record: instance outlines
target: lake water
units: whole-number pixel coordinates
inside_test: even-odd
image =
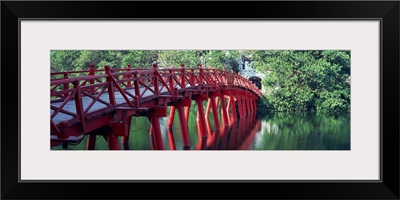
[[[213,118],[209,117],[209,134],[207,140],[202,140],[197,130],[197,126],[196,113],[191,111],[188,126],[190,138],[191,150],[350,150],[350,115],[331,116],[319,114],[278,114],[257,118],[253,115],[246,116],[236,121],[232,121],[227,125],[221,124],[221,131],[214,131]],[[150,123],[146,117],[132,117],[131,132],[129,142],[130,150],[151,150],[151,144],[149,134]],[[182,138],[179,123],[178,116],[176,113],[172,130],[168,131],[167,125],[168,121],[168,117],[160,118],[160,122],[164,146],[165,150],[183,150]],[[96,144],[96,150],[107,150],[107,144],[102,136],[98,136]],[[76,145],[69,145],[67,150],[85,150],[86,146],[86,137],[82,142]],[[57,150],[63,149],[59,146],[51,148]],[[221,122],[221,114],[219,118]]]

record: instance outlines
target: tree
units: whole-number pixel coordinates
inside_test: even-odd
[[[257,61],[253,65],[265,74],[265,78],[262,83],[266,89],[267,96],[275,111],[295,112],[298,111],[308,111],[313,110],[318,111],[337,112],[348,111],[350,107],[350,86],[346,81],[350,75],[350,51],[258,51],[255,53]]]

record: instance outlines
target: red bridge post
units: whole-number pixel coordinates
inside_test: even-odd
[[[173,125],[174,118],[175,114],[175,106],[171,106],[170,111],[169,119],[168,124],[168,129],[172,129]]]
[[[254,97],[251,97],[251,103],[250,101],[251,105],[252,111],[253,113],[255,111],[254,102]]]
[[[191,102],[189,105],[185,107],[185,116],[187,124],[188,124],[189,120],[189,116],[191,107]]]
[[[237,120],[237,116],[235,102],[233,93],[234,93],[233,89],[231,92],[230,90],[230,103],[232,110],[233,121],[236,121]]]
[[[218,117],[217,104],[216,105],[215,97],[210,95],[209,100],[211,104],[213,117],[214,119],[214,126],[216,131],[220,131],[220,126]],[[208,115],[207,116],[208,118]]]
[[[248,112],[247,103],[247,95],[246,97],[247,93],[244,92],[243,95],[243,106],[244,114],[243,112],[244,116],[247,116]]]
[[[94,64],[90,64],[89,75],[90,76],[94,76],[95,74],[95,68]],[[91,79],[90,80],[90,85],[93,85],[95,80],[93,79],[95,78]],[[93,95],[94,92],[94,88],[91,88],[90,91]]]
[[[169,71],[168,81],[169,79],[169,86],[171,90],[174,88],[174,81],[173,76],[174,78],[174,74],[175,70],[174,72],[171,68]],[[173,69],[173,66],[172,67]]]
[[[247,115],[250,114],[251,110],[250,111],[249,100],[248,94],[246,91],[246,106],[245,104],[246,107]]]
[[[203,83],[203,78],[204,72],[202,68],[202,64],[200,64],[199,67],[199,85],[198,83],[199,89]]]
[[[113,83],[112,80],[113,78],[111,74],[110,67],[108,66],[103,67],[105,68],[105,72],[108,76],[107,75],[108,88],[108,92],[109,96],[110,104],[115,107],[116,103],[115,99]]]
[[[231,103],[229,91],[227,91],[228,95],[226,95],[227,97],[226,96],[227,101],[226,112],[227,114],[228,124],[230,124],[232,120],[231,117],[230,112],[230,108],[231,104],[230,106]]]
[[[151,149],[154,150],[156,149],[155,145],[156,143],[154,139],[153,129],[151,123],[149,129],[149,134]]]
[[[117,136],[115,135],[114,135],[113,131],[109,131],[107,135],[107,139],[108,145],[109,150],[120,150],[120,149]]]
[[[252,114],[254,112],[253,101],[253,97],[250,93],[249,96],[249,103]]]
[[[161,132],[159,120],[159,118],[157,115],[156,110],[153,110],[148,113],[148,117],[151,123],[152,127],[154,140],[155,144],[154,143],[155,149],[156,150],[164,150],[164,149]]]
[[[81,129],[83,133],[86,133],[86,128],[87,130],[86,123],[85,114],[84,112],[82,98],[81,92],[81,88],[78,80],[77,80],[73,83],[75,90],[76,88],[75,99],[75,104],[76,112],[78,116],[81,121]]]
[[[185,88],[186,87],[185,80],[185,75],[186,77],[185,72],[185,68],[184,64],[181,64],[181,81],[180,79],[182,87]]]
[[[246,91],[246,98],[247,108],[247,112],[249,115],[252,111],[250,105],[250,98],[248,93]]]
[[[204,102],[202,101],[206,99],[201,95],[194,98],[195,102],[196,101],[198,108],[199,128],[200,127],[201,129],[201,133],[202,139],[207,139],[208,135],[208,133],[205,119],[203,103]]]
[[[154,71],[154,79],[153,83],[155,95],[157,95],[158,97],[159,93],[158,78],[157,64],[153,64],[152,66]]]
[[[208,118],[210,111],[211,106],[210,99],[210,97],[208,101],[207,100],[207,105],[205,113],[206,119],[207,121],[208,119]]]
[[[63,90],[68,90],[69,88],[69,83],[64,83],[63,86]],[[66,72],[63,73],[63,78],[66,79],[70,78],[68,77],[68,73]],[[65,93],[64,96],[64,98],[67,98],[68,97],[68,93]]]
[[[96,142],[96,135],[88,135],[87,142],[86,150],[95,150]]]
[[[168,134],[168,139],[170,147],[170,150],[176,150],[176,147],[174,138],[173,131],[172,129],[169,129],[167,130]]]
[[[254,101],[255,108],[256,112],[258,108],[257,107],[257,102],[258,98]]]
[[[225,96],[221,90],[220,94],[221,93],[220,97],[221,105],[222,116],[224,124],[224,125],[228,125],[229,124],[228,119],[227,111],[226,102]]]
[[[241,102],[242,104],[241,99],[241,92],[237,92],[236,99],[238,106],[239,118],[242,118],[243,113],[242,111]]]
[[[185,150],[189,150],[190,148],[190,140],[188,130],[188,122],[186,117],[185,116],[183,109],[183,105],[178,105],[177,107],[180,124],[182,136],[183,144],[183,149]],[[188,106],[187,108],[189,108]]]
[[[127,65],[126,71],[129,72],[131,71],[131,66],[132,65],[128,64]],[[128,81],[127,83],[127,87],[130,88],[132,87],[131,81]],[[132,74],[128,74],[128,76],[127,74],[125,78],[129,79],[130,78],[132,77]]]
[[[127,112],[123,112],[122,124],[123,124],[124,132],[122,139],[122,148],[125,150],[129,150],[129,138],[130,134],[131,120],[131,116],[129,116],[128,117]]]
[[[135,97],[139,98],[140,94],[139,84],[140,78],[140,76],[139,78],[136,72],[133,73],[134,80],[133,84],[134,82],[134,85]]]

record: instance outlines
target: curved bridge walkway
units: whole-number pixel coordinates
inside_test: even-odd
[[[60,145],[66,146],[70,143],[80,142],[86,134],[88,137],[86,150],[95,150],[96,135],[102,135],[106,140],[111,151],[121,149],[117,137],[122,137],[122,149],[129,150],[128,143],[131,117],[145,116],[151,121],[150,133],[153,150],[163,150],[162,136],[160,130],[159,117],[167,117],[167,107],[171,107],[168,128],[171,128],[175,113],[177,111],[181,128],[184,149],[191,149],[187,124],[192,99],[197,103],[198,115],[198,129],[203,139],[207,140],[208,133],[207,122],[211,108],[216,131],[220,130],[217,107],[221,106],[223,124],[227,124],[256,111],[256,100],[263,95],[260,90],[249,80],[232,72],[209,68],[204,68],[200,65],[196,68],[187,68],[182,64],[180,68],[174,68],[158,69],[157,65],[153,65],[153,68],[141,69],[127,67],[115,69],[105,66],[103,70],[95,70],[93,64],[88,71],[59,72],[51,73],[50,92],[51,96],[50,113],[51,119],[50,123],[51,129],[51,146]],[[203,101],[208,101],[206,110],[204,109]]]

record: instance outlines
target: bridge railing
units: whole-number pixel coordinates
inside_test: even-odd
[[[201,64],[198,68],[187,68],[182,64],[180,68],[157,69],[157,65],[153,65],[153,68],[139,69],[131,69],[128,65],[128,68],[112,69],[107,66],[102,70],[94,70],[94,66],[91,66],[90,70],[73,72],[56,72],[51,74],[52,77],[50,85],[51,101],[51,122],[53,132],[59,133],[56,126],[56,116],[61,113],[64,115],[63,119],[73,119],[84,123],[85,119],[99,112],[109,109],[113,109],[120,106],[127,106],[133,108],[139,108],[141,101],[162,95],[177,96],[178,90],[190,87],[196,87],[200,88],[205,85],[209,85],[223,87],[228,86],[241,87],[261,96],[261,91],[247,79],[234,73],[223,70],[208,68],[202,68]],[[72,101],[74,110],[66,109]],[[61,75],[62,78],[56,77]]]

